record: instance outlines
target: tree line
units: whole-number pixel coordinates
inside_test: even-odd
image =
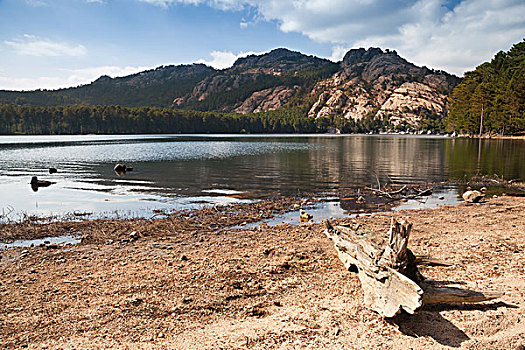
[[[462,81],[454,90],[450,98],[450,109],[446,124],[447,130],[470,134],[512,134],[525,132],[525,40],[513,46],[508,52],[499,51],[490,62],[483,63],[473,71],[466,72]]]
[[[206,112],[166,108],[146,107],[130,108],[118,106],[55,106],[45,107],[8,104],[0,105],[0,134],[6,135],[19,134],[45,135],[50,134],[141,134],[145,133],[160,134],[185,133],[307,133],[326,132],[335,127],[344,133],[360,133],[385,130],[389,127],[388,121],[376,119],[371,116],[358,121],[350,120],[340,117],[314,119],[307,116],[307,110],[298,107],[250,114]]]
[[[297,109],[292,110],[245,115],[233,113],[223,113],[205,112],[149,107],[129,108],[117,106],[65,106],[47,107],[9,105],[0,105],[0,134],[114,134],[165,133],[303,133],[316,132],[319,128],[313,119],[305,117],[302,112]]]

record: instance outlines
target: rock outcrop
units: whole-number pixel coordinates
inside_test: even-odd
[[[334,72],[338,70],[339,66],[333,62],[286,49],[276,49],[266,54],[260,55],[251,55],[237,60],[231,68],[219,71],[196,84],[191,93],[173,100],[173,106],[192,109],[207,110],[215,110],[224,112],[255,113],[283,108],[291,97],[298,93],[300,89],[305,87],[307,78],[303,77],[309,74],[321,77],[320,73],[325,71]]]
[[[446,114],[447,93],[459,82],[459,78],[443,72],[437,72],[424,67],[418,67],[402,58],[394,51],[388,51],[384,52],[377,48],[351,50],[345,55],[341,63],[341,70],[329,78],[317,83],[311,94],[319,97],[310,109],[308,115],[314,118],[331,118],[337,116],[355,120],[360,120],[366,117],[377,118],[387,118],[394,126],[404,121],[410,125],[417,127],[422,119],[429,116],[440,118]]]
[[[255,113],[279,109],[283,107],[289,99],[295,93],[298,88],[298,85],[291,88],[283,86],[278,86],[278,87],[266,89],[252,93],[250,97],[243,102],[241,106],[237,107],[234,111],[242,114],[253,112]]]

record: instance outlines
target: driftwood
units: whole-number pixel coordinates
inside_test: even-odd
[[[364,291],[364,305],[385,317],[392,317],[403,310],[410,314],[414,314],[425,304],[445,302],[480,302],[500,297],[503,293],[495,292],[478,292],[450,287],[437,287],[433,281],[425,280],[418,269],[418,265],[448,266],[451,264],[433,259],[427,256],[415,256],[407,246],[412,224],[403,220],[399,222],[392,219],[392,224],[387,236],[373,232],[355,223],[349,226],[332,226],[327,219],[325,233],[333,242],[340,259],[348,270],[357,272]]]

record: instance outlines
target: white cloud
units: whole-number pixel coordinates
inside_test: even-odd
[[[236,55],[229,51],[213,51],[209,54],[212,58],[211,60],[199,59],[196,63],[202,63],[213,67],[217,69],[222,69],[231,67],[235,61],[239,58],[245,57],[249,55],[256,54],[260,54],[262,53],[248,52],[241,52]]]
[[[346,53],[347,52],[351,49],[351,47],[339,45],[337,45],[332,47],[332,55],[328,58],[334,62],[338,62],[338,61],[342,60],[342,59]]]
[[[168,5],[172,3],[172,1],[170,0],[141,0],[139,1],[143,2],[158,6],[165,8],[167,8]]]
[[[47,39],[42,39],[36,36],[25,34],[22,39],[4,40],[4,44],[14,49],[19,54],[33,56],[82,56],[86,55],[87,51],[86,47],[82,45],[70,45],[66,43],[55,42]]]
[[[49,5],[45,2],[46,1],[41,0],[25,0],[26,3],[31,6],[38,7],[44,7]]]
[[[81,69],[62,69],[57,74],[52,77],[44,76],[33,78],[0,76],[0,89],[9,90],[32,90],[36,87],[43,89],[55,89],[76,86],[92,82],[103,75],[107,75],[111,77],[119,77],[136,73],[153,68],[144,66],[135,67],[129,66],[124,67],[112,66],[100,66]]]
[[[138,1],[147,3],[164,8],[167,8],[172,5],[177,4],[196,5],[205,4],[211,7],[220,9],[225,10],[239,10],[250,4],[248,2],[250,1],[234,0],[138,0]]]
[[[452,10],[450,0],[255,0],[139,0],[165,7],[176,4],[202,4],[225,10],[238,10],[244,8],[249,8],[256,11],[258,19],[277,22],[281,31],[302,33],[316,42],[333,44],[332,60],[342,57],[342,48],[377,46],[394,49],[406,58],[419,64],[447,70],[459,74],[491,58],[496,51],[508,49],[512,44],[522,40],[525,35],[525,0],[462,0]]]
[[[334,43],[332,59],[342,58],[342,48],[377,46],[394,49],[407,58],[419,64],[450,71],[459,74],[491,58],[496,51],[508,49],[514,43],[522,40],[525,35],[525,2],[521,0],[464,0],[451,11],[445,6],[449,1],[441,0],[384,1],[376,0],[349,1],[345,0],[271,0],[267,1],[246,0],[257,7],[266,20],[277,20],[283,32],[299,32],[318,42]]]
[[[422,15],[420,19],[400,26],[395,34],[388,36],[371,36],[354,42],[354,46],[378,46],[394,48],[415,63],[449,71],[461,75],[467,70],[471,70],[484,61],[490,60],[497,51],[509,49],[512,44],[522,40],[525,35],[525,2],[521,1],[502,0],[498,2],[487,0],[464,1],[452,10],[444,12],[438,5],[433,8],[424,8],[421,3],[415,4],[413,11]]]

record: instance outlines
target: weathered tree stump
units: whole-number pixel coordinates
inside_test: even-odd
[[[503,295],[498,292],[477,292],[449,287],[437,287],[429,280],[425,280],[418,269],[418,265],[429,265],[446,266],[450,264],[422,256],[416,256],[407,248],[412,224],[404,220],[399,222],[392,219],[392,223],[387,235],[370,231],[361,225],[355,224],[348,226],[332,226],[327,219],[325,233],[333,242],[339,257],[349,271],[357,271],[364,291],[364,305],[385,317],[392,317],[403,310],[410,314],[414,314],[425,304],[444,302],[478,302],[493,299]]]

